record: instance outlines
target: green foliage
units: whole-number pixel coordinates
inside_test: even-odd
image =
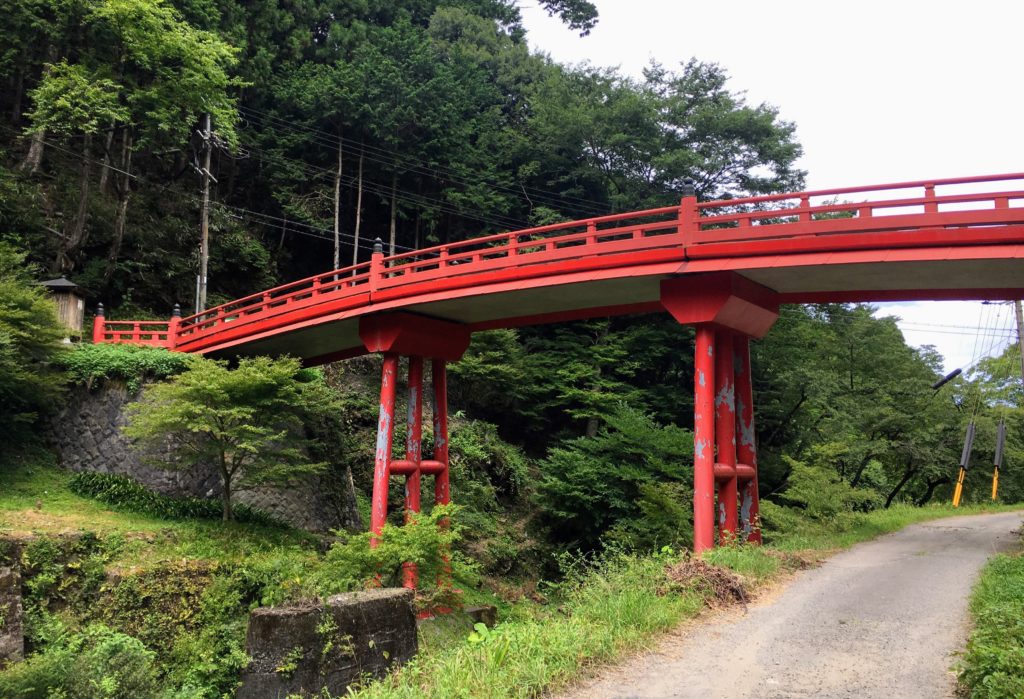
[[[785,501],[802,510],[806,516],[823,524],[827,523],[840,524],[843,518],[853,512],[870,510],[880,504],[879,495],[869,489],[852,487],[832,471],[823,467],[808,465],[788,458],[791,469],[788,486],[783,495]]]
[[[226,362],[194,358],[186,371],[161,384],[151,386],[137,403],[130,405],[131,421],[124,431],[127,435],[150,447],[161,447],[172,437],[177,445],[175,460],[159,462],[164,468],[189,468],[199,465],[213,465],[219,473],[222,490],[223,520],[232,520],[232,497],[235,490],[270,484],[283,484],[323,470],[323,464],[310,462],[303,451],[302,418],[303,414],[334,409],[333,398],[320,380],[306,381],[297,359],[241,358],[236,369],[229,369]]]
[[[122,475],[91,472],[78,472],[72,476],[68,484],[71,491],[79,495],[96,499],[116,509],[144,514],[166,519],[190,519],[194,518],[215,519],[222,517],[222,504],[216,501],[198,498],[184,498],[165,496],[150,490],[133,479]],[[242,504],[233,507],[234,518],[238,522],[280,527],[286,526],[261,510]]]
[[[119,87],[113,80],[93,74],[85,67],[62,62],[48,66],[42,80],[31,96],[36,108],[28,115],[32,122],[32,131],[42,132],[95,134],[111,122],[124,121],[130,116],[128,110],[119,103]]]
[[[35,654],[0,673],[0,695],[7,697],[48,699],[54,697],[70,699],[145,699],[158,697],[157,672],[154,653],[146,649],[139,640],[101,625],[93,625],[78,633],[66,632],[43,652]]]
[[[450,565],[453,576],[461,580],[472,580],[476,574],[476,566],[455,549],[463,530],[459,522],[459,508],[453,505],[435,506],[429,514],[410,514],[409,521],[402,527],[386,525],[380,535],[375,537],[369,532],[355,535],[344,534],[341,541],[333,545],[325,557],[323,565],[317,573],[316,587],[323,594],[332,594],[364,588],[369,585],[397,586],[401,584],[402,565],[405,561],[417,564],[423,587],[428,590],[434,582],[447,575],[446,570]],[[377,538],[376,546],[370,547],[370,541]]]
[[[25,255],[0,242],[0,438],[7,440],[20,440],[29,436],[39,416],[52,408],[59,393],[61,377],[52,364],[62,351],[60,341],[66,333],[58,323],[55,306],[42,287],[34,286],[25,265]]]
[[[100,344],[83,344],[78,345],[72,350],[61,355],[60,361],[72,382],[90,387],[99,382],[111,380],[125,381],[130,392],[136,392],[143,381],[162,379],[178,374],[187,368],[191,359],[189,355],[161,348],[130,345]]]
[[[970,605],[974,628],[961,662],[959,677],[968,690],[969,696],[983,699],[1024,696],[1024,555],[998,555],[986,565],[974,590]]]
[[[539,486],[539,500],[552,524],[554,537],[571,545],[594,548],[605,533],[612,529],[616,539],[641,548],[689,542],[690,519],[685,506],[662,508],[663,504],[677,496],[685,503],[692,498],[685,495],[692,490],[692,434],[675,426],[661,426],[645,415],[627,406],[620,406],[608,419],[608,425],[593,438],[578,438],[552,450],[542,465],[544,479]]]

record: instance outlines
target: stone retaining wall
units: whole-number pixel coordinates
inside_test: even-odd
[[[0,539],[0,670],[9,663],[22,660],[24,656],[23,611],[22,606],[21,581],[18,546],[11,540]]]
[[[214,468],[196,468],[188,471],[162,469],[150,464],[120,431],[127,421],[125,407],[137,398],[122,383],[108,382],[92,391],[79,386],[67,397],[65,405],[49,424],[50,441],[56,446],[62,466],[70,470],[119,474],[130,477],[157,492],[167,495],[218,498],[220,494],[219,478]],[[339,528],[362,529],[350,478],[313,477],[294,487],[266,487],[238,492],[233,500],[262,510],[291,525],[312,531],[326,531]],[[158,459],[169,454],[148,454]]]

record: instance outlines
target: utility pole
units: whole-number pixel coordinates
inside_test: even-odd
[[[203,184],[201,213],[200,268],[197,286],[196,311],[198,313],[206,309],[208,265],[209,257],[209,229],[208,224],[211,157],[211,117],[208,111],[203,118],[203,128],[202,132],[203,144],[203,155],[202,176]]]

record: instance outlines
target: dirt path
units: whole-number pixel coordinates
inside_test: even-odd
[[[945,519],[916,525],[836,555],[818,568],[802,573],[780,593],[735,614],[694,624],[654,652],[638,657],[565,695],[569,697],[609,699],[679,697],[707,699],[772,698],[925,699],[954,696],[954,674],[949,670],[966,639],[967,600],[978,571],[989,555],[1013,547],[1023,516],[1019,512]]]

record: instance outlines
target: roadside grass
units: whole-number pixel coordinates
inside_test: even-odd
[[[897,531],[911,524],[948,517],[1019,510],[1021,504],[997,504],[985,503],[965,505],[955,509],[948,503],[935,504],[918,507],[898,503],[887,509],[881,509],[862,514],[852,514],[826,526],[807,520],[784,532],[773,532],[765,537],[770,547],[785,552],[817,552],[823,557],[837,550],[848,548],[854,544]]]
[[[959,679],[968,696],[980,699],[1001,699],[1005,697],[1024,697],[1024,553],[1002,554],[994,557],[984,568],[972,594],[970,610],[974,623],[974,628],[959,666]]]
[[[664,567],[673,559],[667,555],[647,556],[614,553],[567,582],[557,594],[559,604],[536,610],[530,618],[501,623],[490,631],[481,627],[468,639],[450,648],[424,653],[400,671],[356,694],[363,699],[430,697],[536,697],[578,675],[584,668],[648,646],[652,637],[673,627],[683,618],[695,615],[704,605],[704,600],[697,592],[664,590]]]
[[[672,589],[666,585],[665,567],[679,558],[677,554],[664,552],[652,555],[611,554],[572,579],[565,589],[555,591],[548,606],[534,609],[531,616],[500,622],[495,628],[446,647],[427,647],[412,663],[355,694],[361,699],[410,699],[414,697],[523,698],[544,696],[565,687],[592,668],[655,645],[662,634],[707,608],[709,600],[694,590]],[[805,521],[793,530],[772,535],[773,543],[762,547],[735,545],[716,548],[702,555],[707,562],[738,572],[754,591],[777,580],[782,574],[808,565],[852,544],[899,530],[908,524],[940,518],[1020,509],[1020,505],[974,505],[955,509],[945,504],[920,508],[902,506],[844,518],[841,531],[825,530],[821,524]]]

